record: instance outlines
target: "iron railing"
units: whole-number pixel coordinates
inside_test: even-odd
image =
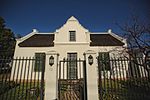
[[[44,72],[45,68],[44,64],[42,67],[42,71],[41,69],[38,73],[38,71],[34,71],[35,67],[36,67],[35,64],[37,61],[38,60],[42,60],[44,61],[46,59],[36,59],[32,57],[20,57],[16,58],[4,57],[2,58],[1,56],[0,63],[0,100],[39,100],[37,99],[43,100],[44,98]]]
[[[116,58],[104,59],[98,58],[98,62],[99,82],[99,96],[100,100],[150,100],[150,81],[149,72],[150,65],[149,61],[146,61],[142,58],[130,59],[132,58]],[[45,63],[45,59],[36,59],[33,57],[20,57],[16,58],[6,57],[1,57],[0,60],[0,100],[39,100],[37,99],[43,100],[44,98],[44,75],[45,65],[40,64],[38,64],[43,66],[39,68],[38,72],[37,62],[40,63],[41,61]],[[58,73],[58,86],[59,98],[62,98],[64,96],[70,98],[70,100],[73,98],[82,100],[86,100],[87,94],[86,88],[87,90],[86,81],[86,64],[85,60],[81,60],[71,61],[67,59],[65,61],[65,59],[59,62]],[[73,76],[69,77],[67,76],[68,74],[73,71],[68,71],[66,68],[70,66],[77,66],[74,72],[76,73],[74,78]],[[36,70],[35,72],[35,68],[36,66]]]
[[[149,63],[145,64],[145,62],[143,58],[138,58],[134,59],[128,58],[112,58],[105,60],[99,57],[98,60],[99,79],[99,96],[100,100],[150,100],[150,89],[149,70]],[[108,67],[110,68],[105,68]]]
[[[87,97],[86,88],[87,88],[86,83],[86,71],[85,60],[76,60],[64,59],[59,62],[58,73],[58,94],[59,94],[58,96],[59,100],[87,100],[86,97]]]

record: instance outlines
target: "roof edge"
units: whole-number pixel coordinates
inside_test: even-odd
[[[22,37],[23,38],[16,39],[16,41],[20,41],[21,42],[27,39],[36,34],[55,34],[53,33],[44,33],[34,32],[34,31],[30,33]]]

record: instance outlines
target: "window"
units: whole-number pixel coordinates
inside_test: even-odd
[[[77,79],[77,53],[68,53],[68,60],[69,60],[67,68],[67,75],[68,79]]]
[[[42,68],[45,67],[45,53],[35,53],[35,64],[34,71],[37,72],[42,72]]]
[[[101,63],[100,67],[102,67],[102,71],[106,71],[105,70],[107,71],[110,70],[110,64],[109,57],[110,59],[109,54],[108,52],[100,52],[99,55],[100,65]]]
[[[76,41],[76,31],[69,31],[70,39],[70,41]]]

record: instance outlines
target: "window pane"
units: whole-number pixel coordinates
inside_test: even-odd
[[[41,72],[42,71],[42,67],[45,67],[45,53],[35,53],[35,64],[34,71],[37,72]]]
[[[68,61],[69,59],[68,66],[68,70],[67,68],[68,72],[67,70],[68,74],[68,79],[76,79],[77,77],[77,53],[68,53]]]
[[[69,31],[70,37],[70,41],[76,41],[76,32],[74,31]]]
[[[102,67],[102,71],[106,70],[110,70],[110,66],[109,57],[109,53],[107,52],[100,52],[99,55],[99,60],[101,64],[102,65],[98,67]]]

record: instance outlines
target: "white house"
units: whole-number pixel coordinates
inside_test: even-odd
[[[14,57],[25,56],[23,57],[35,56],[36,53],[46,53],[50,51],[55,51],[60,54],[59,59],[63,59],[65,56],[66,58],[73,53],[74,53],[78,59],[79,58],[83,59],[83,53],[84,53],[89,50],[92,50],[96,52],[98,54],[97,55],[101,52],[108,52],[110,56],[116,55],[117,54],[112,51],[115,51],[117,49],[122,49],[123,46],[127,46],[126,45],[125,39],[124,39],[117,35],[112,32],[111,33],[111,29],[108,30],[108,32],[91,32],[87,29],[84,28],[75,17],[72,16],[72,17],[67,20],[67,22],[60,28],[55,30],[57,31],[50,33],[43,33],[39,32],[35,29],[32,30],[34,31],[25,36],[17,40]]]
[[[119,36],[115,34],[109,28],[108,32],[91,32],[87,29],[82,26],[76,18],[72,16],[72,17],[69,18],[65,24],[54,32],[48,33],[43,33],[39,32],[35,29],[33,29],[33,31],[27,35],[19,39],[17,39],[15,50],[14,57],[44,57],[45,59],[45,86],[48,86],[53,92],[49,91],[46,87],[45,93],[47,100],[49,100],[53,98],[57,98],[57,89],[56,91],[57,85],[57,79],[59,75],[58,71],[60,71],[59,67],[54,67],[57,66],[61,66],[60,60],[61,61],[63,61],[64,57],[66,59],[74,60],[76,59],[87,60],[90,55],[94,58],[93,63],[93,64],[88,66],[94,66],[92,67],[85,66],[87,67],[87,86],[88,96],[89,100],[97,100],[98,97],[97,92],[98,92],[97,87],[98,72],[97,70],[98,64],[96,58],[98,56],[103,56],[107,58],[110,57],[119,57],[121,56],[118,52],[123,49],[123,47],[127,46],[126,40]],[[69,70],[71,74],[62,76],[59,78],[63,77],[63,79],[67,79],[68,76],[70,79],[74,79],[79,73],[76,73],[74,68],[71,69],[75,71],[73,71]],[[49,59],[50,57],[54,57],[54,63],[55,64],[50,67],[49,63]],[[88,62],[86,62],[86,65],[88,65]],[[67,70],[65,66],[64,70]],[[79,78],[82,78],[82,74],[81,77]],[[82,69],[81,72],[83,71]]]

